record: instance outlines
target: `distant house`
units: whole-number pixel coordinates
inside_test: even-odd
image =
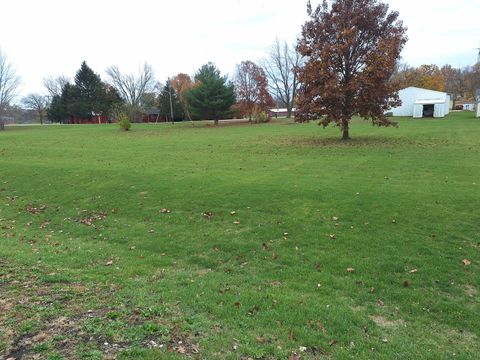
[[[473,101],[467,101],[457,100],[455,103],[455,110],[474,111],[475,109],[475,102]]]
[[[476,117],[479,118],[480,118],[480,89],[477,89],[476,92]]]
[[[450,97],[447,93],[414,87],[409,87],[399,91],[399,96],[402,102],[401,106],[392,109],[390,112],[393,116],[398,116],[420,118],[442,118],[449,114],[450,101]]]
[[[161,114],[160,110],[156,109],[149,109],[151,110],[146,110],[142,115],[142,122],[145,123],[152,123],[165,122],[167,121],[165,116],[161,115]]]
[[[287,117],[288,115],[288,110],[285,108],[273,108],[275,109],[270,109],[269,113],[270,117],[276,117],[274,118],[283,117]],[[295,116],[296,112],[296,110],[294,107],[292,110],[292,116]]]
[[[111,122],[108,118],[108,117],[101,115],[94,115],[90,117],[72,117],[64,121],[64,124],[105,124]]]

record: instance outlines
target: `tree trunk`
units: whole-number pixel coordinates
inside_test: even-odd
[[[4,124],[3,120],[0,119],[0,131],[4,130]]]
[[[43,125],[43,113],[40,113],[40,124]]]
[[[292,114],[292,108],[289,106],[287,109],[287,118],[290,119]]]
[[[345,141],[350,140],[349,133],[349,124],[348,120],[343,120],[342,125],[342,129],[343,133],[342,140]]]
[[[214,124],[216,127],[219,123],[219,120],[218,119],[214,119]]]

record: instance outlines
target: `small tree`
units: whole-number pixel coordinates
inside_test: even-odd
[[[168,80],[159,96],[157,104],[161,115],[173,122],[176,120],[184,120],[184,113],[183,108],[178,95],[171,85],[171,81]]]
[[[299,85],[297,73],[295,69],[302,65],[303,60],[301,55],[295,47],[291,46],[286,42],[282,42],[277,38],[274,43],[270,48],[267,57],[262,64],[269,82],[270,93],[279,100],[281,104],[287,108],[287,117],[290,118],[296,102],[297,92]]]
[[[172,87],[175,91],[178,96],[179,100],[181,104],[185,115],[188,120],[192,121],[191,115],[190,106],[188,102],[187,93],[194,87],[194,83],[188,74],[180,73],[171,79],[170,78],[170,83]]]
[[[366,119],[371,119],[373,124],[380,126],[393,125],[384,114],[391,108],[400,104],[396,84],[390,81],[402,49],[407,41],[406,30],[399,18],[398,12],[389,12],[389,6],[376,0],[333,0],[330,6],[326,0],[313,11],[309,1],[308,12],[310,19],[303,27],[302,35],[298,47],[301,54],[307,57],[306,65],[298,70],[301,86],[299,92],[299,113],[297,119],[302,122],[314,118],[322,114],[326,115],[322,122],[325,127],[332,122],[341,128],[344,140],[349,139],[349,126],[351,118],[357,114]]]
[[[39,118],[40,122],[40,124],[43,124],[43,120],[48,106],[48,97],[43,95],[35,94],[32,93],[25,97],[22,101],[24,105],[27,109],[32,110],[36,112]]]
[[[4,130],[4,126],[3,115],[13,99],[16,97],[18,88],[20,85],[20,78],[11,64],[7,60],[7,59],[0,50],[0,130]]]
[[[228,82],[226,76],[221,76],[220,72],[213,63],[209,63],[200,68],[195,77],[195,82],[198,84],[188,92],[187,96],[188,102],[195,117],[208,120],[214,120],[215,125],[218,125],[218,121],[223,117],[228,116],[232,106],[235,102],[234,85]]]
[[[237,105],[243,116],[247,116],[251,122],[253,114],[261,112],[269,112],[269,107],[273,106],[273,100],[268,90],[268,81],[266,76],[264,70],[251,61],[244,61],[238,65],[235,78],[235,84],[237,99]]]

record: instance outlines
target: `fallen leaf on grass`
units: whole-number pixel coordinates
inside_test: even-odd
[[[473,262],[469,261],[471,260],[465,259],[461,262],[466,266],[472,265],[470,264]]]
[[[418,272],[418,270],[417,269],[413,269],[409,272],[413,274]]]
[[[337,221],[339,220],[339,217],[334,216],[333,215],[332,220],[336,222]]]
[[[347,272],[350,273],[354,273],[355,271],[355,269],[350,267],[348,269],[347,267]]]
[[[166,208],[164,208],[160,210],[160,213],[166,214],[171,213],[171,210]]]
[[[237,220],[233,222],[233,224],[238,225],[240,224],[240,221]]]
[[[49,221],[45,221],[41,223],[39,227],[41,229],[43,229],[47,227],[50,223]]]
[[[231,211],[230,214],[232,216],[236,215],[236,211]]]
[[[187,352],[186,348],[184,346],[180,346],[177,348],[177,352],[180,354],[186,354]]]
[[[335,234],[331,234],[329,235],[330,239],[336,239],[336,235]]]
[[[304,346],[300,346],[299,349],[300,352],[305,352],[307,349],[308,348]]]
[[[203,214],[204,217],[208,219],[211,219],[213,217],[213,213],[210,211],[205,211]]]
[[[110,266],[113,265],[113,260],[111,260],[106,263],[105,264],[106,266]]]

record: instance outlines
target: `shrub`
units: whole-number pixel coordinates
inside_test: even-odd
[[[127,115],[124,113],[122,114],[120,114],[118,118],[118,124],[122,130],[129,131],[131,127],[131,124],[129,120]]]
[[[253,116],[253,122],[256,123],[266,123],[270,121],[270,116],[264,111],[258,111],[260,112],[255,112]]]

